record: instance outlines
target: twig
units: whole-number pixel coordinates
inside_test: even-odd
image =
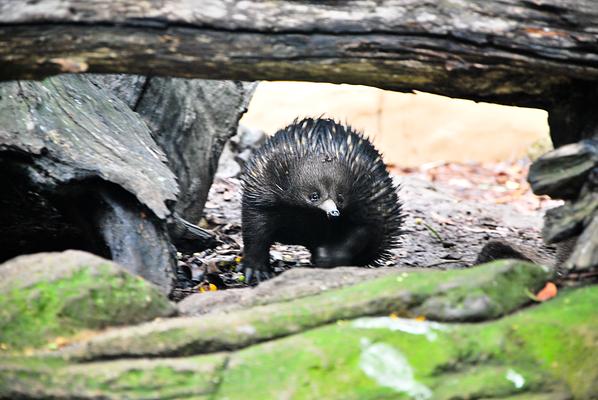
[[[424,267],[424,268],[428,268],[440,265],[454,263],[462,263],[466,264],[466,262],[462,260],[446,260],[444,261],[439,262],[431,264],[430,264]]]
[[[437,231],[432,227],[424,221],[422,221],[423,226],[430,231],[431,234],[435,237],[442,243],[444,242],[444,241]]]

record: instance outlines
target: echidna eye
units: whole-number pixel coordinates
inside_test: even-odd
[[[310,201],[315,202],[319,200],[320,196],[318,192],[312,192],[309,197]]]

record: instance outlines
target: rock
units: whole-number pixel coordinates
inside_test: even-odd
[[[505,315],[527,303],[528,293],[536,293],[550,277],[553,269],[519,260],[500,260],[487,264],[483,264],[481,271],[449,279],[437,287],[435,293],[423,300],[421,304],[415,307],[413,313],[424,316],[428,319],[439,321],[480,321]]]
[[[583,273],[598,269],[598,210],[598,138],[585,139],[575,143],[566,145],[544,155],[534,162],[530,168],[528,179],[535,194],[545,194],[566,200],[564,205],[546,211],[542,235],[546,243],[563,243],[562,249],[557,256],[560,262],[565,267],[560,270],[565,276],[570,273]]]
[[[61,399],[202,399],[216,390],[219,382],[218,375],[223,368],[227,359],[225,355],[210,355],[212,356],[150,360],[145,359],[135,360],[121,360],[95,363],[77,364],[67,366],[59,362],[50,363],[46,360],[34,370],[30,359],[25,364],[22,359],[0,359],[0,398]]]
[[[598,140],[594,139],[586,139],[579,142],[563,146],[544,155],[535,161],[531,166],[529,171],[528,180],[535,194],[541,195],[542,194],[548,195],[554,198],[567,199],[575,199],[579,193],[588,176],[593,169],[598,166]]]
[[[331,269],[317,268],[295,268],[288,270],[276,277],[260,284],[254,288],[249,288],[192,294],[176,305],[182,315],[192,316],[239,310],[253,306],[287,301],[323,292],[391,274],[395,275],[402,272],[413,272],[415,269],[383,268],[368,269],[356,267],[340,267]]]
[[[234,312],[161,320],[126,328],[114,329],[63,349],[56,355],[78,360],[92,360],[121,357],[183,356],[242,348],[252,344],[297,333],[332,322],[364,316],[396,314],[411,317],[420,316],[429,317],[442,321],[477,321],[497,318],[515,310],[530,302],[529,292],[534,293],[543,287],[553,272],[547,268],[516,260],[502,260],[466,270],[402,273],[383,277],[356,285],[295,299],[277,298],[275,302]]]
[[[558,263],[555,257],[550,257],[538,250],[537,246],[533,245],[514,244],[506,240],[503,239],[499,240],[491,240],[487,242],[481,250],[474,264],[481,264],[500,259],[518,259],[531,262],[538,264],[550,266],[554,266]]]
[[[471,398],[568,399],[589,399],[598,397],[598,320],[595,306],[598,301],[598,285],[560,291],[556,298],[498,319],[476,324],[455,324],[404,318],[379,311],[375,317],[367,307],[312,330],[306,324],[293,335],[227,352],[189,357],[170,358],[101,360],[92,362],[73,362],[67,358],[31,356],[0,357],[0,398],[73,398],[88,399],[145,398],[276,399],[282,398],[363,399],[398,398],[438,399]],[[462,293],[499,275],[505,279],[485,289],[496,292],[491,298],[517,298],[527,285],[519,285],[520,279],[533,276],[521,272],[542,271],[531,264],[501,261],[464,271],[412,273],[400,283],[396,275],[311,297],[313,314],[319,319],[319,306],[326,307],[334,297],[338,303],[357,302],[361,296],[389,305],[389,294],[408,288],[412,292],[411,301],[428,296],[438,290],[446,295]],[[219,327],[221,337],[263,333],[262,328],[277,319],[281,327],[302,322],[279,313],[260,314],[264,306],[230,314],[232,325]],[[155,343],[155,348],[178,340],[187,332],[180,330],[169,332],[164,330],[161,341]],[[234,318],[252,314],[255,321],[262,320],[263,324],[237,325]],[[207,331],[216,319],[205,318],[198,336]],[[306,303],[310,297],[289,302],[293,310]],[[368,291],[374,283],[379,290],[378,296]],[[202,353],[215,350],[210,346],[205,346]]]
[[[594,286],[565,293],[557,299],[499,320],[481,324],[444,324],[383,316],[362,318],[329,325],[297,335],[251,347],[231,354],[226,370],[221,374],[221,383],[213,399],[245,399],[284,398],[291,393],[293,398],[352,399],[408,398],[423,399],[488,398],[553,399],[590,399],[598,396],[598,339],[595,333],[598,329],[595,305],[598,300],[598,287]]]
[[[42,253],[17,257],[0,265],[0,342],[10,350],[26,347],[35,347],[41,345],[58,336],[70,336],[84,329],[100,329],[104,327],[138,323],[172,315],[175,311],[174,307],[156,287],[139,277],[132,275],[115,263],[85,252],[70,250],[60,253]]]
[[[542,233],[545,243],[563,243],[564,252],[558,254],[559,261],[564,261],[564,268],[560,270],[566,275],[573,272],[576,279],[584,275],[576,273],[584,273],[598,268],[598,243],[596,239],[598,235],[598,140],[595,136],[590,139],[585,139],[575,143],[566,145],[546,154],[534,162],[530,168],[528,180],[536,194],[547,194],[554,197],[566,200],[564,205],[548,210],[545,215]],[[594,276],[591,272],[588,276]]]
[[[544,239],[547,243],[555,243],[579,235],[589,224],[598,211],[598,191],[596,192],[589,192],[575,201],[567,201],[565,205],[547,210],[544,217],[544,226],[542,231]]]
[[[589,271],[593,269],[598,269],[598,214],[595,214],[582,235],[577,239],[575,248],[569,259],[565,264],[565,269],[570,272],[580,272]]]

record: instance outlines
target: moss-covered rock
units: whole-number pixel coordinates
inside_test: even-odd
[[[447,324],[387,317],[362,318],[333,324],[286,338],[248,348],[232,354],[220,386],[217,398],[238,399],[290,398],[297,399],[376,399],[415,398],[419,399],[492,398],[565,398],[588,399],[598,396],[598,286],[562,293],[557,299],[495,321],[475,324]]]
[[[111,331],[94,337],[76,346],[62,350],[62,355],[81,360],[121,357],[181,356],[236,349],[260,342],[289,335],[339,320],[356,318],[361,316],[394,314],[408,317],[423,316],[441,321],[458,321],[485,320],[499,317],[530,302],[529,293],[540,289],[551,276],[551,270],[534,264],[512,260],[502,260],[467,270],[424,272],[389,276],[313,296],[255,307],[225,314],[169,319]]]
[[[592,399],[598,397],[598,331],[598,286],[564,291],[552,300],[499,319],[480,323],[442,323],[395,317],[366,317],[339,321],[314,329],[233,352],[173,359],[127,359],[86,363],[72,363],[67,360],[51,358],[0,358],[0,398],[117,398],[148,399],[161,398],[184,399],[194,398],[229,399],[420,399],[494,398],[507,399]]]
[[[99,329],[109,326],[133,324],[174,314],[174,307],[156,287],[141,278],[131,274],[112,262],[84,252],[71,250],[60,253],[43,253],[18,257],[0,265],[0,345],[3,350],[11,350],[42,345],[59,336],[69,336],[86,329]]]
[[[99,399],[209,399],[209,394],[214,393],[219,381],[219,376],[226,361],[226,355],[215,355],[174,359],[140,360],[121,360],[93,363],[68,365],[56,360],[49,360],[9,358],[0,359],[0,398],[12,399],[16,398]]]
[[[327,292],[253,307],[240,312],[158,320],[132,327],[114,328],[57,351],[0,356],[0,398],[156,399],[261,399],[280,398],[307,399],[385,399],[406,398],[427,399],[486,398],[541,399],[595,398],[598,394],[598,311],[598,286],[561,292],[555,299],[534,307],[522,308],[530,302],[530,292],[536,292],[552,276],[550,270],[527,262],[503,260],[462,271],[401,273]],[[3,294],[8,287],[30,291],[41,284],[38,274],[51,276],[44,285],[56,282],[76,282],[82,292],[71,291],[72,286],[64,283],[58,292],[78,305],[57,307],[52,301],[44,308],[57,317],[48,319],[52,328],[67,315],[65,327],[72,329],[75,317],[93,326],[88,317],[91,305],[97,306],[89,292],[100,281],[113,283],[110,289],[133,286],[136,279],[101,259],[92,268],[88,258],[85,267],[64,268],[60,263],[55,276],[44,268],[30,270],[31,280],[17,280],[6,270],[13,286],[2,283]],[[10,301],[1,304],[11,308]]]

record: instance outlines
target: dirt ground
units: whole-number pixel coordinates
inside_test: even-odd
[[[482,247],[492,239],[504,239],[513,244],[534,249],[546,264],[553,260],[553,249],[543,244],[540,235],[543,211],[559,203],[532,194],[525,180],[527,161],[513,164],[444,163],[434,166],[426,166],[414,169],[408,168],[391,170],[395,180],[400,185],[399,196],[404,205],[405,221],[405,232],[400,246],[394,250],[395,258],[387,262],[388,266],[443,269],[466,268],[474,265],[476,258]],[[242,259],[241,218],[241,196],[240,181],[235,178],[218,178],[212,186],[201,224],[214,231],[225,244],[216,249],[190,255],[180,255],[179,267],[188,279],[181,297],[193,292],[245,287],[241,274],[234,271]],[[276,244],[271,248],[271,261],[277,274],[295,266],[309,266],[310,253],[302,247]]]

